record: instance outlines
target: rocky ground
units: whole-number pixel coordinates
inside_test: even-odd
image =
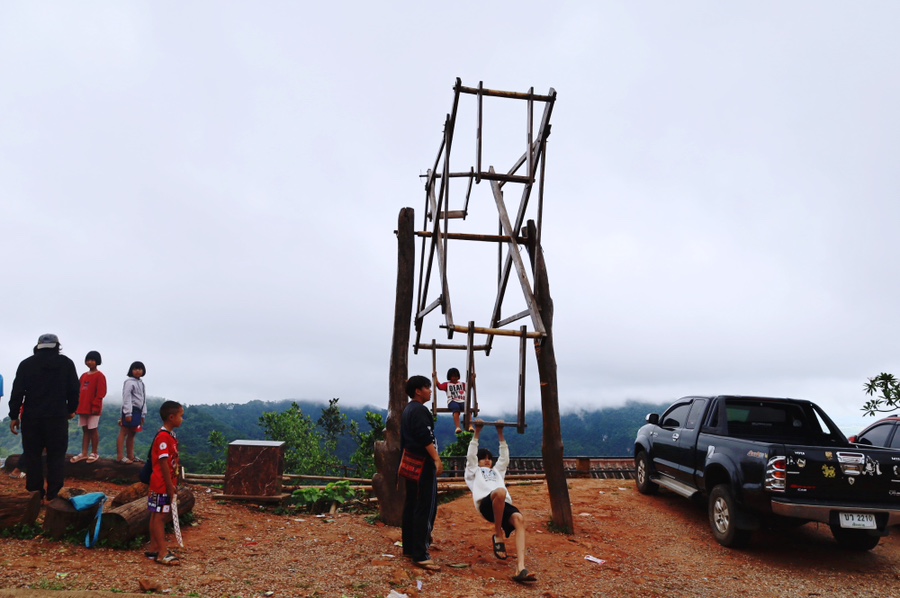
[[[437,573],[422,571],[401,557],[400,530],[373,522],[372,514],[339,512],[333,516],[318,517],[300,513],[279,514],[272,509],[218,500],[203,486],[193,487],[197,497],[194,524],[184,530],[185,549],[177,549],[184,563],[179,567],[164,567],[146,559],[138,546],[132,550],[86,549],[81,543],[7,538],[0,540],[0,596],[44,594],[60,597],[62,590],[86,590],[96,597],[100,591],[140,593],[142,583],[174,596],[229,597],[383,597],[395,593],[417,596],[579,597],[584,596],[836,596],[879,597],[896,595],[900,549],[897,531],[869,553],[849,553],[838,549],[827,527],[809,524],[795,530],[758,532],[747,550],[724,549],[711,538],[704,507],[665,492],[653,497],[638,495],[631,480],[572,480],[569,486],[577,532],[571,536],[550,532],[547,485],[515,486],[510,491],[528,521],[528,568],[538,576],[538,583],[526,587],[511,581],[515,560],[499,561],[491,553],[491,528],[477,514],[469,496],[463,495],[439,507],[433,556],[443,569]],[[71,485],[115,495],[119,487],[104,483],[71,480]],[[0,494],[20,491],[25,480],[0,479]]]

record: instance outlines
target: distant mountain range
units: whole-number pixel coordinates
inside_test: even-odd
[[[329,403],[285,400],[277,402],[253,401],[243,404],[189,405],[185,407],[184,426],[177,432],[183,455],[183,463],[187,470],[196,473],[205,473],[212,462],[223,457],[208,445],[209,434],[214,430],[222,433],[227,441],[265,439],[258,420],[263,413],[285,411],[296,401],[304,414],[316,422]],[[622,457],[632,455],[635,434],[648,412],[660,412],[669,405],[630,402],[621,407],[566,413],[561,416],[561,427],[566,456]],[[518,435],[514,428],[507,428],[506,436],[513,456],[541,457],[543,421],[540,411],[526,412],[526,432]],[[108,405],[100,422],[100,452],[103,457],[116,458],[119,406]],[[163,400],[150,398],[146,430],[136,436],[136,455],[145,458],[154,431],[159,426],[158,410]],[[450,414],[442,413],[437,417],[436,430],[438,445],[442,450],[455,441],[453,420]],[[362,431],[369,430],[364,415],[369,411],[380,413],[386,419],[386,410],[371,406],[356,407],[337,404],[350,421],[357,421]],[[21,453],[20,437],[10,434],[7,418],[0,427],[0,456]],[[82,434],[76,420],[70,423],[69,454],[80,453]],[[356,448],[351,438],[345,436],[338,445],[338,455],[346,464]],[[482,411],[481,416],[486,422],[500,419],[512,423],[517,417],[513,414],[488,414]],[[482,438],[489,445],[497,439],[494,431],[486,428]]]

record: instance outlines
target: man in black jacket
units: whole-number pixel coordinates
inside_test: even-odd
[[[431,412],[423,405],[431,399],[431,380],[423,376],[412,376],[407,382],[406,391],[411,400],[405,407],[401,417],[401,449],[421,463],[421,473],[417,479],[405,478],[405,499],[402,523],[402,533],[403,553],[414,561],[417,566],[430,571],[440,570],[440,566],[432,560],[429,552],[437,505],[437,478],[444,470],[434,437],[434,422]]]
[[[18,434],[20,427],[22,432],[23,456],[27,472],[26,487],[27,491],[40,491],[47,501],[55,498],[64,484],[64,473],[68,439],[68,420],[74,417],[79,397],[79,382],[74,363],[67,357],[60,354],[60,344],[57,336],[53,334],[44,334],[39,337],[34,354],[21,362],[17,369],[10,396],[10,428],[13,434]],[[47,487],[45,491],[41,456],[46,448],[47,454]]]

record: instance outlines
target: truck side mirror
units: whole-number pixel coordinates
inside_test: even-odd
[[[659,415],[655,413],[651,413],[646,416],[646,422],[653,425],[658,425],[659,423]]]

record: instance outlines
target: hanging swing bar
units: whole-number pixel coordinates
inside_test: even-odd
[[[480,334],[486,334],[500,336],[509,336],[518,337],[521,335],[521,331],[499,328],[495,328],[475,327],[473,332]],[[527,332],[527,338],[542,338],[545,334],[535,331]],[[456,325],[448,327],[455,331],[464,333],[468,331],[467,327]],[[449,328],[442,325],[441,328]]]
[[[433,348],[443,350],[467,350],[469,345],[451,344],[445,344],[435,343],[432,340],[432,343],[418,345],[416,348],[430,350]],[[487,345],[474,345],[472,350],[479,351],[484,351],[488,348]]]

